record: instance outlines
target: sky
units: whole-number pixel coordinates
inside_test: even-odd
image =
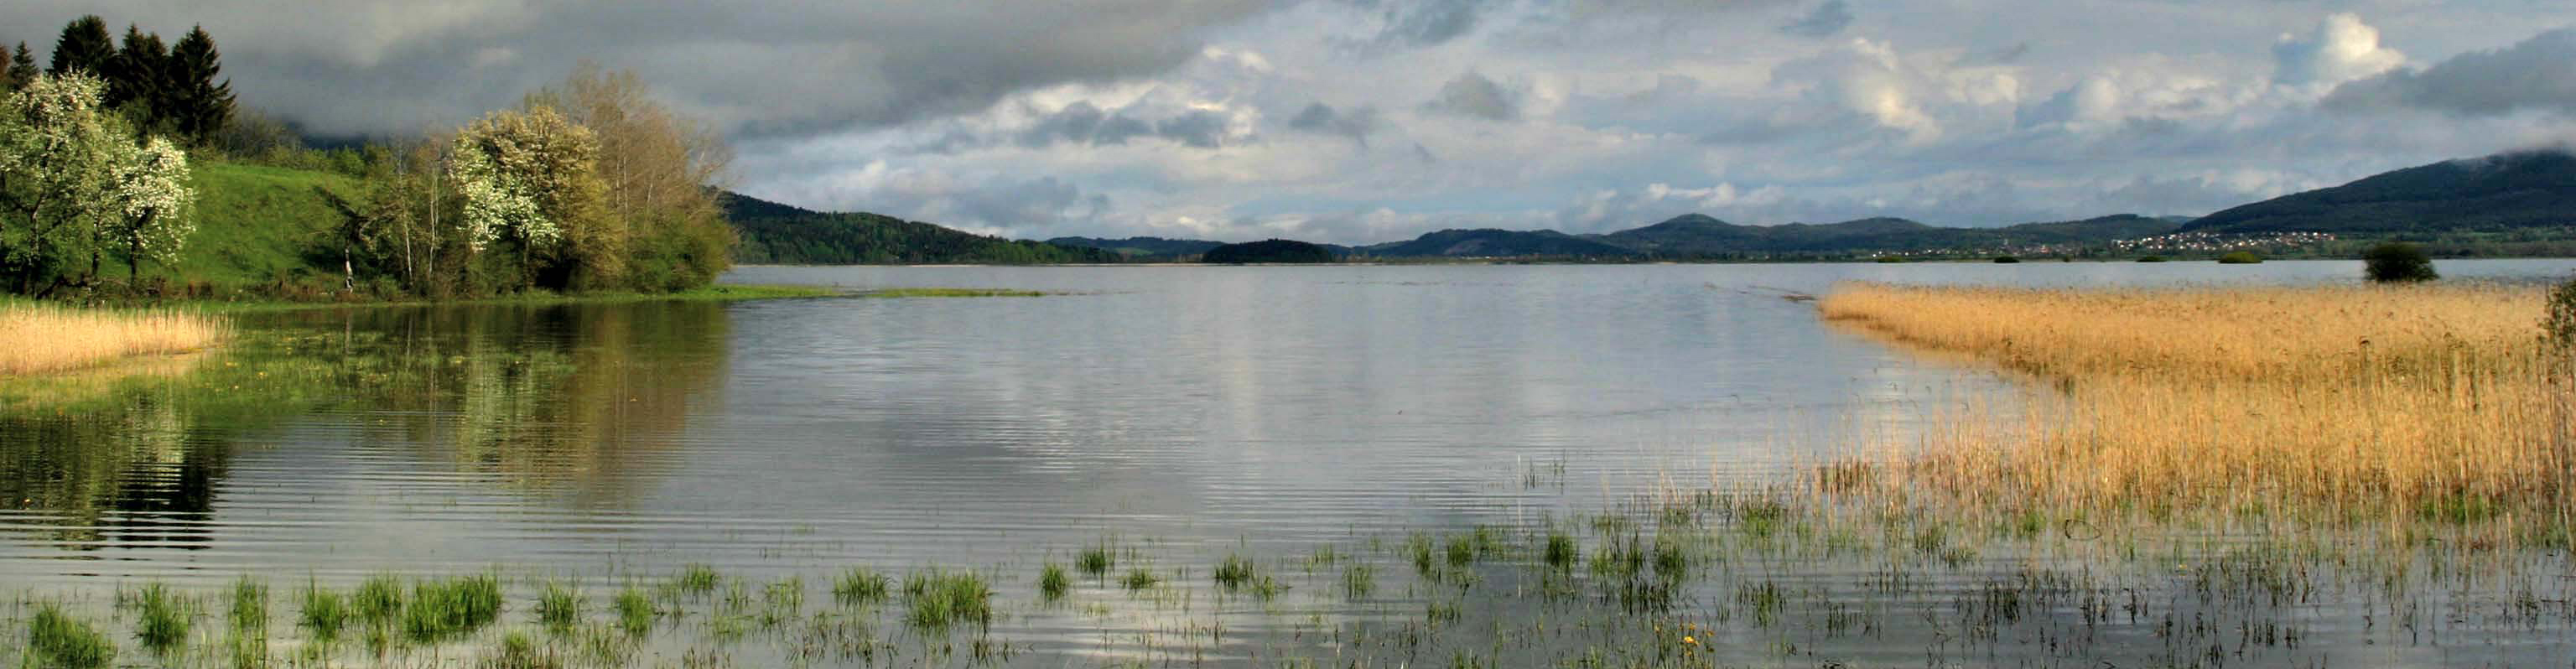
[[[722,129],[737,151],[727,186],[755,196],[824,211],[870,211],[1015,238],[1140,235],[1237,241],[1281,237],[1347,244],[1397,240],[1440,229],[1490,227],[1608,233],[1694,212],[1748,225],[1896,216],[1942,225],[1987,226],[2113,214],[2194,215],[2406,166],[2576,142],[2576,4],[2557,0],[2228,0],[1510,0],[901,1],[465,0],[14,0],[0,4],[0,39],[29,42],[42,62],[62,24],[85,13],[173,37],[200,23],[215,37],[240,102],[329,136],[399,136],[462,122],[564,76],[582,59],[639,73],[670,106]]]

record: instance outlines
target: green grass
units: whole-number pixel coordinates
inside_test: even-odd
[[[1087,575],[1095,579],[1103,578],[1115,564],[1114,554],[1105,543],[1084,548],[1077,558],[1077,568]]]
[[[1256,567],[1250,560],[1239,555],[1229,554],[1211,571],[1216,584],[1228,592],[1235,592],[1250,584],[1254,583],[1259,576]]]
[[[402,629],[411,640],[419,642],[436,642],[471,633],[498,618],[502,600],[498,579],[490,573],[435,581],[425,580],[415,584],[412,600],[402,610]]]
[[[1146,590],[1154,587],[1160,583],[1160,578],[1150,571],[1141,567],[1130,570],[1121,580],[1121,585],[1130,592]]]
[[[1562,572],[1571,570],[1574,565],[1580,562],[1580,547],[1572,537],[1562,532],[1551,530],[1547,537],[1544,552],[1544,562],[1552,569]]]
[[[1042,567],[1039,582],[1040,595],[1046,602],[1053,602],[1062,599],[1069,588],[1069,578],[1063,566],[1055,563],[1047,563]]]
[[[227,616],[233,629],[243,631],[260,631],[266,629],[268,620],[269,590],[265,583],[245,574],[234,582]]]
[[[690,564],[685,566],[672,582],[673,589],[680,593],[693,596],[703,596],[713,593],[722,579],[712,566],[704,564]]]
[[[582,599],[577,591],[558,583],[548,583],[540,594],[536,608],[536,613],[541,624],[550,630],[559,633],[570,629],[581,617]]]
[[[357,618],[371,624],[379,624],[391,622],[402,612],[404,600],[400,579],[390,574],[381,574],[369,578],[358,587],[353,598],[354,612]]]
[[[835,600],[844,605],[872,605],[886,600],[889,588],[889,578],[866,567],[851,567],[835,580],[833,590]]]
[[[989,626],[991,619],[991,590],[982,577],[971,571],[954,572],[934,570],[926,573],[916,573],[907,577],[904,590],[909,608],[908,623],[926,630],[944,630],[952,626],[971,623],[980,626]]]
[[[148,648],[158,653],[166,653],[185,644],[192,624],[192,616],[187,602],[172,593],[162,583],[150,583],[141,588],[134,599],[138,612],[136,627],[137,638]]]
[[[1375,590],[1375,567],[1365,564],[1355,564],[1346,568],[1341,575],[1341,588],[1345,596],[1353,601],[1368,598]]]
[[[303,595],[299,618],[299,624],[312,633],[316,640],[326,644],[336,639],[341,631],[353,614],[346,598],[336,592],[314,586],[308,586]]]
[[[32,666],[74,669],[89,669],[109,666],[115,654],[115,646],[108,638],[85,622],[72,617],[51,604],[41,604],[30,621],[28,631],[28,658]]]
[[[620,628],[628,634],[634,636],[641,636],[649,633],[659,613],[650,599],[640,588],[630,586],[621,591],[613,601],[613,607],[617,612]]]
[[[145,265],[144,273],[226,285],[261,283],[298,270],[315,270],[305,256],[306,250],[336,223],[339,215],[315,189],[324,187],[347,197],[357,197],[362,187],[358,180],[332,173],[213,161],[197,161],[192,164],[192,184],[197,194],[195,228],[173,268]],[[121,279],[121,268],[101,271]]]
[[[857,293],[857,296],[879,298],[942,298],[965,297],[1034,297],[1047,296],[1053,294],[1041,291],[1002,289],[920,287],[918,288],[893,288],[873,290]]]

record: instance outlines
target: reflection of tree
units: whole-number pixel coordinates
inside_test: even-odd
[[[397,443],[468,470],[498,475],[516,487],[567,494],[580,505],[614,504],[627,497],[636,478],[653,470],[686,426],[691,403],[713,393],[724,372],[728,320],[722,304],[662,302],[538,307],[460,307],[287,313],[261,316],[227,352],[179,378],[144,378],[54,406],[12,406],[0,412],[0,506],[13,512],[1,524],[46,526],[45,535],[68,546],[155,544],[204,546],[218,482],[223,479],[238,442],[317,409],[363,426],[359,441]]]

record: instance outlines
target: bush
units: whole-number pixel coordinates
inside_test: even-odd
[[[2372,247],[2364,253],[2366,278],[2374,282],[2420,282],[2440,278],[2433,266],[2431,258],[2417,245],[2401,242],[2387,242]]]
[[[2022,262],[2018,257],[2010,255],[2001,255],[1993,258],[1992,262],[2000,264],[2012,264]]]
[[[2571,280],[2553,289],[2547,299],[2547,315],[2542,325],[2551,342],[2562,348],[2576,348],[2576,280]]]
[[[2221,264],[2258,264],[2264,261],[2262,257],[2249,251],[2238,250],[2230,252],[2219,257],[2216,261]]]
[[[2146,263],[2158,263],[2167,262],[2167,259],[2158,255],[2147,255],[2137,258],[2137,262]]]

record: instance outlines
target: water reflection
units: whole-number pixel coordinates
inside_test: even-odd
[[[719,400],[731,322],[722,304],[672,303],[534,307],[463,307],[292,312],[245,316],[242,339],[181,375],[145,374],[76,391],[53,385],[15,388],[11,407],[0,415],[0,493],[9,501],[0,528],[64,549],[209,547],[231,466],[243,453],[269,451],[320,424],[344,445],[406,453],[413,459],[579,507],[617,506],[670,460],[659,456],[687,426],[694,406]]]

